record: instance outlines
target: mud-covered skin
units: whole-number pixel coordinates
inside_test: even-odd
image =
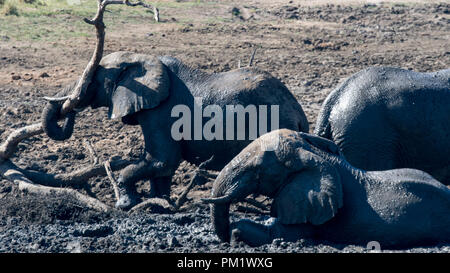
[[[323,105],[316,124],[315,134],[334,141],[338,146],[348,161],[356,167],[366,170],[385,170],[399,168],[411,168],[423,170],[445,184],[450,185],[450,69],[440,71],[432,73],[421,73],[390,67],[371,67],[353,75],[330,93]]]
[[[152,195],[161,197],[169,195],[171,178],[182,159],[198,164],[214,157],[207,168],[219,170],[246,146],[251,142],[248,137],[249,128],[248,119],[245,126],[246,140],[236,140],[237,129],[231,130],[235,133],[234,140],[205,140],[202,135],[203,140],[174,140],[171,130],[172,124],[181,117],[171,117],[173,108],[178,105],[186,105],[191,111],[191,124],[195,124],[194,102],[200,100],[204,107],[208,105],[219,105],[225,118],[225,105],[257,106],[267,105],[268,127],[270,131],[270,106],[279,105],[279,127],[308,132],[309,127],[305,114],[296,99],[282,83],[268,73],[252,68],[244,68],[222,73],[210,74],[188,67],[176,59],[168,56],[156,57],[126,52],[116,52],[104,57],[88,90],[88,94],[96,94],[91,98],[82,100],[81,105],[85,107],[90,105],[94,108],[101,107],[109,107],[109,117],[120,118],[127,124],[140,125],[144,136],[145,146],[145,154],[140,161],[127,167],[121,172],[118,182],[121,197],[116,206],[122,208],[129,208],[138,201],[132,185],[140,179],[151,179]],[[65,133],[60,137],[49,134],[51,138],[60,140],[71,136],[59,128],[55,122],[47,122],[49,128],[46,132],[52,131],[51,127],[56,128],[55,133]],[[58,111],[49,111],[54,105],[49,104],[44,111],[43,120],[56,120],[47,113],[54,113]],[[226,121],[223,125],[223,138],[226,139]],[[206,116],[202,122],[204,126],[210,118]],[[194,127],[192,128],[191,138],[195,137]],[[150,70],[155,68],[156,72]]]
[[[382,247],[396,248],[450,242],[450,190],[425,172],[413,169],[399,169],[384,171],[364,171],[351,166],[340,154],[336,145],[326,139],[309,134],[283,129],[268,133],[255,140],[233,159],[221,172],[213,185],[212,198],[204,200],[211,203],[211,219],[216,232],[222,241],[240,240],[254,246],[270,243],[276,238],[294,241],[303,238],[311,238],[338,243],[366,245],[369,241],[378,241]],[[261,194],[274,198],[270,213],[275,219],[269,224],[263,225],[245,219],[229,224],[228,209],[230,204],[243,199],[253,193]],[[260,147],[267,147],[272,143],[273,151],[265,151]]]

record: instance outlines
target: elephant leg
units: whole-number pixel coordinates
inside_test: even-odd
[[[172,177],[169,176],[165,177],[158,177],[150,180],[150,197],[158,197],[168,199],[170,196],[170,192],[171,178]]]
[[[259,224],[247,219],[244,219],[237,222],[231,224],[231,241],[232,243],[241,241],[253,247],[271,243],[273,239],[270,232],[269,226],[261,224]]]
[[[296,241],[303,238],[310,238],[314,237],[314,230],[312,226],[305,224],[297,224],[287,225],[280,223],[276,218],[270,225],[259,224],[247,219],[243,219],[231,225],[231,241],[242,241],[247,244],[254,247],[266,244],[270,244],[275,238],[281,238],[287,241],[295,242]]]
[[[150,179],[151,181],[162,182],[157,184],[165,184],[157,186],[159,197],[163,195],[170,195],[170,181],[172,176],[176,169],[176,165],[169,165],[165,163],[154,159],[147,153],[145,158],[134,164],[132,164],[123,169],[118,179],[119,199],[116,203],[116,208],[128,209],[135,205],[139,201],[134,184],[138,181],[144,179]]]
[[[170,196],[170,181],[181,160],[181,151],[180,144],[173,139],[170,133],[170,128],[161,127],[161,119],[166,118],[166,113],[160,113],[151,110],[140,111],[136,116],[144,136],[145,146],[145,157],[138,162],[123,169],[118,180],[120,197],[116,204],[116,208],[128,209],[137,203],[138,199],[135,193],[134,184],[138,181],[144,179],[149,179],[151,183],[158,186],[152,188],[158,189],[158,198],[165,195]]]

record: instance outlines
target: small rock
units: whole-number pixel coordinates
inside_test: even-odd
[[[51,76],[47,73],[45,72],[44,72],[40,74],[39,77],[42,78],[46,78]]]
[[[21,78],[21,76],[19,75],[12,75],[12,80],[20,80]]]
[[[277,238],[273,240],[272,245],[276,246],[280,246],[283,241],[281,238]]]
[[[175,236],[170,236],[168,239],[168,246],[171,247],[178,247],[182,246],[178,240]]]
[[[33,75],[28,73],[25,73],[24,77],[23,75],[23,80],[28,81],[32,80],[33,79]]]
[[[57,161],[59,157],[58,156],[57,154],[50,154],[43,156],[43,159],[53,161]]]
[[[73,235],[75,236],[90,237],[105,237],[113,233],[114,231],[112,227],[104,225],[100,225],[102,226],[96,226],[92,227],[84,228],[83,229],[74,231]]]

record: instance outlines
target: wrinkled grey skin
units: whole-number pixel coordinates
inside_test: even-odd
[[[164,56],[155,61],[152,56],[121,52],[116,52],[103,58],[102,63],[113,63],[117,69],[107,69],[101,66],[97,70],[94,80],[88,88],[88,94],[94,94],[81,101],[79,108],[90,106],[95,107],[109,107],[111,116],[122,116],[122,121],[128,124],[140,124],[145,142],[145,154],[142,160],[129,166],[122,171],[118,180],[121,199],[116,203],[117,207],[126,209],[138,202],[134,187],[135,182],[142,179],[150,179],[152,195],[166,198],[170,192],[170,180],[182,159],[198,164],[213,157],[206,167],[215,170],[219,170],[252,141],[244,140],[185,140],[175,141],[171,134],[172,124],[180,117],[170,117],[173,107],[180,104],[188,106],[191,110],[191,115],[194,119],[194,97],[203,98],[203,106],[214,104],[218,105],[224,110],[226,105],[267,105],[269,118],[268,126],[270,131],[270,105],[279,105],[279,127],[308,132],[308,124],[305,114],[296,99],[282,83],[267,73],[253,68],[244,68],[222,73],[210,74],[188,67],[175,58]],[[74,124],[67,119],[63,129],[56,124],[58,110],[62,104],[49,103],[43,112],[44,129],[52,139],[63,140],[69,138]],[[151,73],[137,64],[122,63],[121,58],[148,60],[152,67],[162,62],[162,73],[167,75],[157,80],[147,79]],[[139,94],[146,92],[152,98],[161,99],[154,90],[163,89],[168,85],[168,96],[158,104],[147,97],[142,98]],[[141,84],[133,77],[143,76],[144,81],[161,85],[151,88]],[[203,118],[204,125],[210,118]],[[61,95],[70,91],[70,86]],[[248,133],[248,121],[245,129]]]
[[[356,167],[366,170],[385,170],[399,168],[411,168],[423,170],[445,184],[450,185],[450,69],[440,71],[432,73],[420,73],[398,68],[382,67],[372,67],[355,74],[330,93],[323,105],[316,124],[315,134],[331,140],[336,143],[349,162]]]
[[[218,236],[222,241],[239,240],[253,246],[270,243],[275,237],[293,241],[303,238],[307,238],[342,243],[366,245],[369,241],[378,241],[382,247],[396,248],[450,241],[450,190],[425,172],[413,169],[399,169],[384,171],[363,171],[352,166],[342,157],[337,146],[329,140],[309,134],[283,129],[264,134],[240,152],[220,173],[213,185],[212,198],[203,200],[211,205],[211,220]],[[242,200],[250,194],[261,194],[273,198],[271,214],[276,219],[270,224],[259,224],[246,219],[229,224],[229,204]]]

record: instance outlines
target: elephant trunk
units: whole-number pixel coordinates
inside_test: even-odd
[[[213,198],[203,199],[203,202],[211,204],[211,209],[210,211],[212,224],[216,233],[221,240],[228,243],[230,240],[230,230],[229,211],[231,203],[241,200],[257,190],[257,185],[256,181],[248,181],[239,180],[231,186],[227,183],[227,179],[221,179],[218,177],[214,184],[212,194]]]
[[[224,204],[211,204],[211,209],[210,207],[211,213],[211,219],[214,230],[217,235],[221,241],[225,242],[229,242],[230,240],[230,226],[229,215],[230,203],[226,203]]]
[[[74,127],[76,111],[69,112],[65,117],[60,116],[60,112],[64,101],[52,101],[47,103],[42,113],[42,118],[41,118],[43,130],[51,139],[61,141],[65,140],[71,137]],[[63,97],[70,93],[77,83],[75,82],[65,88],[55,96],[58,97]],[[57,122],[64,118],[64,122],[62,126],[59,126]]]
[[[58,125],[57,121],[61,119],[60,113],[62,106],[63,102],[49,102],[44,109],[42,115],[42,123],[44,132],[52,139],[62,141],[70,138],[73,132],[74,125],[76,112],[74,111],[69,112],[64,118],[64,124],[61,126]]]

